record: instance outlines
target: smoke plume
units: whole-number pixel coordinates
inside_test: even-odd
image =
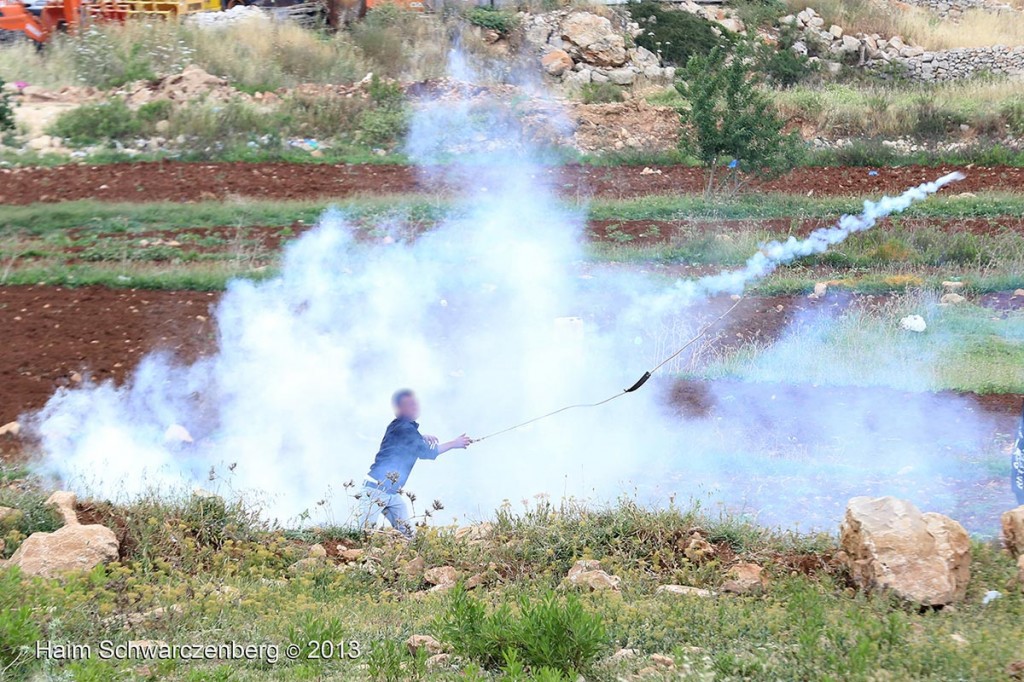
[[[47,456],[42,467],[83,492],[114,498],[128,498],[148,489],[184,490],[194,487],[261,495],[268,513],[290,520],[305,510],[343,524],[353,506],[341,483],[362,480],[390,418],[388,398],[399,387],[413,387],[423,403],[422,432],[443,438],[488,433],[571,403],[590,402],[618,392],[688,337],[707,316],[701,302],[713,293],[738,293],[785,262],[822,251],[956,179],[956,173],[875,203],[806,239],[767,244],[738,270],[671,286],[599,269],[583,274],[581,238],[586,216],[556,199],[557,172],[538,163],[532,142],[501,103],[482,111],[448,101],[420,107],[412,123],[408,152],[429,173],[447,173],[464,187],[458,211],[416,240],[389,242],[360,239],[342,211],[328,211],[316,227],[286,248],[279,276],[264,282],[232,281],[216,308],[217,351],[190,365],[158,353],[147,356],[124,385],[96,384],[58,392],[33,420]],[[669,415],[663,391],[652,385],[600,409],[574,411],[417,466],[408,486],[423,500],[437,498],[447,506],[441,521],[486,517],[504,500],[518,501],[542,493],[607,501],[627,491],[661,504],[674,494],[712,499],[736,510],[766,509],[762,521],[788,524],[806,520],[810,495],[826,498],[828,511],[804,525],[832,522],[839,496],[864,492],[866,478],[892,473],[881,444],[907,432],[897,410],[881,423],[870,421],[866,403],[815,413],[794,393],[787,404],[753,405],[717,394],[727,419]],[[785,451],[754,428],[731,428],[773,421],[798,424],[829,452]],[[437,166],[435,162],[460,156],[467,144],[487,151],[483,159]],[[900,460],[933,472],[928,454],[916,449]],[[924,428],[931,405],[914,408],[914,428]],[[194,442],[184,442],[171,426],[184,427]],[[800,484],[790,491],[779,487],[780,476]],[[976,435],[984,427],[964,426]]]

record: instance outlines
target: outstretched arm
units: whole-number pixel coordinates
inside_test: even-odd
[[[466,449],[473,441],[465,433],[450,441],[437,444],[437,448],[438,454],[442,454],[450,450],[457,449]]]

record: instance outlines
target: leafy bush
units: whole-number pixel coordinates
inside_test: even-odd
[[[943,135],[955,127],[967,121],[966,117],[961,113],[950,108],[939,105],[930,94],[926,93],[916,99],[915,105],[917,120],[915,133],[927,137],[935,137]]]
[[[603,83],[588,83],[582,86],[580,93],[581,101],[587,104],[620,102],[623,101],[623,90],[621,87],[609,82]]]
[[[408,126],[408,113],[406,109],[404,95],[399,84],[384,81],[375,76],[369,86],[370,98],[373,106],[362,113],[359,119],[358,133],[360,141],[371,146],[383,146],[392,144],[406,133]]]
[[[446,600],[445,610],[436,623],[440,639],[449,643],[456,653],[491,669],[524,667],[532,671],[548,669],[564,673],[576,673],[587,670],[607,644],[606,632],[599,616],[586,611],[577,597],[569,594],[563,602],[552,592],[547,592],[536,603],[522,598],[517,614],[506,603],[489,613],[483,603],[470,597],[462,586],[456,586]]]
[[[10,97],[4,88],[5,84],[4,80],[0,77],[0,132],[15,129],[15,124],[13,110],[10,101]]]
[[[140,106],[136,112],[136,115],[139,120],[146,123],[155,123],[169,118],[173,112],[173,103],[169,100],[155,100],[157,101],[148,102]]]
[[[792,87],[806,78],[813,73],[815,69],[807,56],[793,51],[792,48],[797,39],[795,32],[791,29],[787,29],[781,35],[777,46],[764,45],[760,48],[758,61],[759,67],[773,84],[785,88]]]
[[[779,18],[787,14],[790,10],[786,2],[779,0],[733,0],[730,4],[736,11],[739,18],[748,29],[760,27],[771,28],[775,26]]]
[[[464,15],[467,21],[472,24],[481,28],[493,30],[501,34],[505,35],[514,30],[517,24],[516,15],[507,11],[485,7],[478,7],[469,8]]]
[[[664,62],[679,66],[685,66],[692,56],[709,54],[713,49],[725,45],[729,40],[716,34],[711,22],[688,12],[670,9],[655,2],[644,1],[628,5],[630,15],[645,31],[636,38],[636,44],[660,55]]]
[[[1000,113],[1006,124],[1014,134],[1024,134],[1024,97],[1016,97],[1003,103],[1000,108]]]
[[[367,669],[372,679],[381,682],[402,682],[422,679],[426,673],[426,661],[428,654],[426,649],[422,647],[418,649],[415,655],[410,655],[402,644],[393,640],[385,640],[374,645],[367,658]]]
[[[141,124],[134,114],[121,99],[113,99],[104,103],[85,104],[61,114],[49,129],[51,133],[68,140],[74,144],[91,144],[111,140],[124,140],[138,135],[141,131]]]
[[[799,148],[795,135],[783,135],[784,123],[777,114],[773,102],[755,85],[760,75],[753,71],[748,61],[738,56],[729,61],[723,49],[717,48],[707,56],[694,56],[687,65],[683,79],[675,86],[690,105],[680,113],[683,125],[681,145],[700,160],[706,171],[706,194],[713,194],[730,185],[735,192],[742,183],[740,171],[757,176],[770,176],[791,168],[795,163]],[[722,180],[717,176],[720,164],[730,158],[729,171]]]

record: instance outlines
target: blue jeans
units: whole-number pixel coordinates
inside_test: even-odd
[[[408,537],[412,537],[412,523],[409,517],[409,510],[402,495],[389,493],[367,483],[363,489],[363,497],[359,500],[358,517],[359,527],[364,528],[375,526],[381,512],[394,528]]]

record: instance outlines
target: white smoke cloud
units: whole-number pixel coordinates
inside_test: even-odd
[[[637,277],[604,273],[581,277],[583,214],[558,201],[551,186],[558,176],[536,162],[530,142],[500,103],[485,112],[447,101],[420,109],[413,122],[408,152],[431,172],[447,173],[465,188],[460,211],[415,241],[384,244],[357,241],[343,213],[332,211],[285,251],[280,276],[264,282],[233,281],[215,309],[219,335],[215,354],[187,366],[159,354],[147,357],[122,388],[106,383],[58,392],[33,420],[47,456],[42,466],[81,491],[113,498],[134,496],[149,486],[218,488],[209,471],[229,477],[234,490],[260,492],[269,514],[289,519],[326,498],[333,522],[344,522],[352,505],[340,489],[344,480],[362,481],[390,416],[388,398],[399,386],[417,389],[424,407],[421,431],[447,439],[465,431],[471,436],[489,433],[570,403],[591,402],[623,390],[677,342],[651,330],[676,327],[680,343],[701,323],[699,301],[716,292],[736,292],[792,259],[824,250],[955,179],[952,175],[879,202],[866,202],[864,213],[800,240],[768,244],[737,271],[663,288]],[[441,519],[485,517],[506,498],[514,501],[540,493],[610,499],[638,484],[646,495],[662,499],[673,491],[708,492],[730,504],[759,503],[748,485],[728,486],[738,475],[755,482],[766,447],[754,434],[725,434],[719,424],[698,418],[687,423],[665,414],[664,397],[653,385],[601,409],[574,411],[417,466],[408,487],[424,499],[440,498],[448,508]],[[484,162],[431,166],[432,162],[459,156],[466,145],[490,150]],[[849,413],[845,422],[830,417],[817,425],[822,438],[851,438]],[[187,427],[195,443],[166,443],[165,432],[172,423]],[[861,430],[851,448],[866,446],[897,425]],[[796,497],[766,520],[789,523],[799,516]],[[813,477],[813,462],[793,465]]]

